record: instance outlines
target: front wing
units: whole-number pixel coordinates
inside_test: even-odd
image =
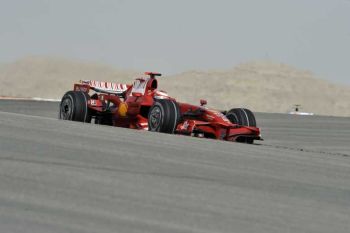
[[[175,133],[180,134],[196,136],[201,137],[206,137],[229,141],[238,141],[245,138],[248,138],[252,140],[262,140],[259,128],[255,127],[246,126],[242,126],[235,124],[226,124],[207,122],[195,120],[187,120],[178,125]]]

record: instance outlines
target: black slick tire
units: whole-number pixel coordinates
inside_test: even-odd
[[[161,100],[156,100],[151,108],[150,108],[148,116],[148,127],[149,131],[166,133],[171,134],[175,132],[177,125],[180,119],[180,110],[178,105],[175,101],[171,100],[163,99],[159,99]]]
[[[90,111],[88,107],[88,101],[90,100],[90,96],[87,93],[79,91],[68,91],[62,98],[60,105],[59,115],[59,119],[75,121],[91,123],[91,115]]]
[[[254,115],[249,109],[241,108],[235,108],[230,110],[226,113],[226,117],[231,121],[231,123],[240,125],[241,126],[245,126],[256,127],[256,120]],[[255,141],[251,138],[247,137],[241,137],[237,139],[237,142],[248,143],[246,144],[251,144]]]
[[[226,113],[226,117],[234,124],[237,124],[243,126],[247,126],[256,127],[256,120],[254,115],[249,109],[241,108],[235,108],[230,110]]]

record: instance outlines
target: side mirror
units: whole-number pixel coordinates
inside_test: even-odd
[[[153,79],[157,76],[159,76],[160,78],[161,74],[162,73],[150,72],[145,72],[145,75],[149,75],[151,79]]]
[[[201,99],[200,101],[200,105],[203,106],[207,104],[207,100]]]

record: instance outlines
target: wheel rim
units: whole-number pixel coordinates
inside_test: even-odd
[[[161,121],[162,116],[161,109],[158,107],[154,107],[151,112],[150,115],[149,123],[150,125],[149,124],[150,129],[156,130],[155,129],[159,128]]]
[[[65,120],[67,120],[71,119],[72,111],[72,106],[73,106],[72,102],[70,98],[66,98],[62,101],[61,106],[61,118]]]

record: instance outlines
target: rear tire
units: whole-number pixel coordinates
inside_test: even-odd
[[[180,119],[180,110],[178,104],[174,101],[165,99],[162,99],[155,101],[152,107],[150,108],[148,116],[148,127],[149,131],[166,133],[171,134],[175,132],[177,125]]]
[[[88,107],[88,101],[90,100],[90,96],[87,93],[79,91],[68,91],[62,98],[60,105],[59,118],[59,119],[75,121],[83,122],[87,122],[90,123],[91,121],[91,115],[90,111]]]

